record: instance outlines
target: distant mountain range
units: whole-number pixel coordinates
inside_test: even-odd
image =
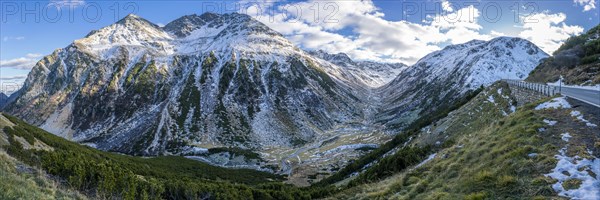
[[[351,73],[356,77],[366,84],[371,87],[379,87],[384,85],[392,80],[397,77],[399,73],[409,67],[402,63],[383,63],[368,61],[356,61],[352,60],[349,56],[343,53],[332,54],[325,52],[321,50],[316,51],[310,51],[309,53],[320,58],[330,62],[343,68]]]

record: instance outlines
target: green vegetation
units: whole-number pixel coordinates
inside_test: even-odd
[[[132,69],[129,72],[126,79],[126,85],[128,85],[132,84],[135,78],[139,73],[146,65],[146,63],[144,62],[138,62],[140,63],[136,63]]]
[[[576,189],[579,188],[582,183],[582,181],[578,179],[569,179],[562,183],[563,188],[566,190]]]
[[[76,144],[32,126],[11,116],[4,115],[17,126],[3,128],[10,135],[16,135],[35,138],[37,142],[41,142],[53,148],[47,151],[23,149],[21,143],[9,137],[10,144],[2,147],[12,156],[31,166],[38,167],[53,175],[66,181],[68,187],[99,198],[136,199],[278,199],[307,199],[319,197],[329,194],[333,190],[329,187],[314,189],[302,189],[280,183],[281,177],[268,173],[251,170],[237,170],[215,167],[210,165],[180,157],[173,156],[150,158],[135,157],[99,151],[92,148]]]
[[[179,99],[179,103],[181,107],[180,114],[177,118],[177,125],[183,130],[185,121],[186,120],[191,108],[194,108],[192,113],[195,117],[199,118],[201,114],[200,109],[201,96],[199,88],[196,85],[196,79],[194,73],[190,72],[185,85],[180,95]],[[197,68],[197,65],[192,68],[193,69]]]
[[[553,53],[555,55],[566,50],[572,49],[577,47],[583,45],[585,49],[585,54],[586,56],[595,54],[600,53],[600,47],[598,41],[599,43],[600,38],[596,38],[596,40],[591,40],[591,41],[588,39],[595,37],[600,34],[600,25],[589,30],[588,32],[578,36],[573,36],[565,41],[562,46]]]
[[[343,180],[353,173],[358,172],[365,166],[378,160],[385,154],[389,152],[393,149],[407,142],[409,138],[420,131],[424,127],[448,115],[448,113],[455,109],[459,108],[468,102],[481,92],[483,88],[477,89],[479,90],[469,92],[460,100],[451,106],[445,107],[430,115],[426,115],[413,122],[405,132],[397,135],[392,139],[369,153],[343,168],[339,171],[331,176],[324,179],[313,185],[317,187],[333,184]],[[397,162],[403,162],[404,167],[415,164],[413,158],[422,158],[422,154],[427,151],[428,147],[422,148],[410,149],[400,155],[390,158],[378,165],[383,165],[374,167],[375,169],[370,176],[381,178],[384,173],[396,172],[403,169],[397,168],[397,166],[393,166],[395,161],[392,159],[404,159],[399,157],[403,156],[410,152],[418,152],[416,156],[407,161],[402,160]],[[363,183],[368,178],[360,178],[352,184]]]
[[[600,25],[591,29],[586,33],[569,38],[560,48],[553,53],[553,56],[545,60],[531,72],[529,76],[526,80],[536,82],[546,83],[547,82],[554,82],[558,81],[560,74],[565,78],[564,82],[568,84],[590,84],[588,85],[600,84]]]
[[[31,168],[28,168],[7,154],[0,148],[0,199],[11,200],[23,199],[24,196],[30,199],[87,199],[82,195],[78,193],[78,192],[59,187],[57,182],[46,177],[46,175],[43,171]],[[20,166],[26,170],[17,170],[16,166]]]
[[[239,155],[243,156],[248,159],[258,159],[260,160],[261,158],[259,154],[249,150],[238,148],[216,147],[218,148],[212,148],[208,150],[209,155],[210,154],[214,154],[224,152],[228,152],[234,155]]]
[[[365,172],[361,173],[358,177],[352,180],[348,185],[350,187],[365,183],[374,182],[382,179],[392,175],[396,173],[406,169],[411,166],[417,164],[426,158],[430,151],[430,147],[408,147],[406,148],[401,148],[399,151],[392,155],[384,158],[379,161],[375,166],[368,168]]]

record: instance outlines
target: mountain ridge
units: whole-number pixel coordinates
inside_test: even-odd
[[[141,153],[137,148],[153,148],[140,151],[146,154],[164,153],[164,149],[174,148],[173,152],[182,152],[181,146],[194,146],[188,139],[218,145],[224,143],[245,148],[253,148],[273,144],[293,146],[311,139],[316,134],[348,119],[357,118],[360,114],[349,106],[361,101],[351,85],[361,85],[352,75],[327,62],[316,60],[261,23],[247,16],[239,14],[228,14],[218,15],[206,14],[201,16],[191,15],[174,21],[210,16],[219,32],[215,35],[195,34],[208,26],[198,26],[184,37],[177,39],[154,24],[134,15],[130,15],[116,23],[100,29],[44,58],[32,71],[21,94],[7,110],[56,134],[106,150],[134,153]],[[43,108],[35,107],[33,102],[54,102]],[[136,145],[126,147],[121,144],[135,137]],[[269,53],[268,48],[282,47],[278,51]],[[230,134],[227,138],[219,138],[222,133]],[[249,147],[244,141],[248,139],[253,141]],[[291,111],[305,106],[300,112]],[[200,118],[209,122],[199,122]],[[155,120],[155,125],[147,123]]]
[[[486,41],[475,40],[462,44],[448,46],[441,50],[430,53],[422,58],[389,83],[376,90],[382,96],[384,108],[377,118],[379,122],[394,128],[404,127],[418,116],[436,109],[443,109],[448,102],[460,97],[470,90],[474,90],[481,86],[488,86],[499,79],[524,79],[539,62],[548,55],[533,43],[524,39],[508,37],[501,37]]]

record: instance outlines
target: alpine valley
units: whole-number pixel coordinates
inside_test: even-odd
[[[499,38],[488,42],[474,41],[461,45],[451,46],[427,56],[399,76],[394,76],[408,68],[402,64],[383,64],[371,62],[354,62],[345,54],[328,54],[322,51],[306,52],[296,47],[279,33],[244,14],[206,14],[184,16],[160,27],[138,16],[130,15],[112,25],[91,32],[85,37],[45,57],[36,64],[13,103],[6,107],[5,111],[54,134],[101,150],[148,156],[165,155],[184,155],[215,164],[236,167],[268,166],[276,172],[291,173],[291,164],[327,166],[326,173],[335,168],[343,167],[347,161],[361,153],[351,153],[362,148],[375,148],[392,137],[393,131],[385,126],[397,122],[408,124],[424,113],[432,111],[431,105],[445,105],[435,100],[448,101],[462,96],[467,90],[489,85],[503,78],[522,78],[537,65],[546,54],[530,42],[516,38]],[[250,156],[241,152],[259,153],[259,156]],[[434,100],[418,106],[425,98]],[[207,151],[217,147],[224,151]],[[394,78],[389,85],[381,84]]]
[[[507,85],[499,81],[503,79],[524,79],[549,56],[534,44],[522,38],[500,37],[486,41],[474,40],[463,44],[451,45],[427,55],[411,66],[400,63],[381,63],[370,61],[355,61],[342,52],[332,54],[321,50],[305,51],[271,28],[247,15],[234,13],[225,14],[205,13],[183,16],[161,27],[136,15],[130,15],[111,25],[91,32],[83,38],[42,58],[29,73],[22,88],[9,97],[0,97],[0,107],[6,116],[0,115],[0,125],[17,139],[30,137],[17,131],[32,132],[32,148],[46,147],[59,150],[66,141],[41,133],[45,131],[88,147],[81,147],[95,159],[105,157],[134,174],[151,184],[155,177],[167,191],[154,190],[160,198],[166,198],[178,187],[160,181],[167,178],[150,171],[138,172],[129,159],[147,158],[135,162],[152,166],[162,158],[174,159],[182,165],[192,166],[196,163],[216,173],[244,174],[240,170],[253,171],[259,179],[253,180],[245,175],[234,175],[249,181],[230,181],[236,178],[206,178],[218,182],[251,184],[260,180],[290,183],[297,186],[328,186],[335,184],[353,186],[378,180],[383,177],[373,171],[385,166],[389,160],[410,153],[401,166],[411,166],[422,161],[435,150],[445,151],[461,138],[458,133],[467,132],[479,137],[475,130],[448,125],[447,137],[427,135],[429,130],[453,121],[464,120],[472,114],[483,117],[510,115],[508,121],[524,118],[534,111],[514,110],[517,105]],[[351,198],[343,194],[353,194],[367,198],[390,198],[390,193],[363,195],[374,189],[362,188],[338,194],[337,198]],[[254,198],[262,199],[255,190],[265,191],[275,199],[276,186],[263,186],[249,188]],[[246,198],[242,196],[218,196],[217,190],[193,197],[208,199]],[[491,105],[485,104],[486,94],[496,94],[496,101]],[[481,123],[507,127],[492,120]],[[482,109],[494,110],[493,114],[483,114]],[[82,196],[89,196],[89,188],[84,188]],[[327,195],[313,195],[306,198],[323,198]],[[413,180],[411,175],[402,174],[409,182]],[[480,129],[490,132],[489,127],[481,125]],[[116,198],[124,197],[126,193],[117,193]],[[412,193],[400,193],[410,199]],[[407,144],[418,144],[406,150]],[[454,199],[463,196],[445,196]]]

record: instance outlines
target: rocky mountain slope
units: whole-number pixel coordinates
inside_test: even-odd
[[[15,100],[5,110],[53,133],[100,149],[135,154],[155,155],[159,154],[189,152],[195,147],[207,148],[221,146],[255,149],[272,146],[292,147],[313,141],[322,132],[349,121],[360,121],[363,116],[361,93],[366,85],[352,75],[336,65],[315,58],[294,46],[280,34],[248,16],[240,14],[207,14],[181,17],[162,28],[135,15],[130,15],[114,24],[92,32],[68,46],[58,50],[40,60],[32,70]]]
[[[343,53],[333,54],[328,53],[321,50],[311,51],[309,53],[322,59],[330,62],[334,64],[342,67],[354,75],[368,85],[375,88],[380,87],[388,83],[392,80],[397,77],[397,75],[408,67],[407,65],[400,63],[382,63],[370,61],[354,61],[347,55]]]
[[[383,97],[382,110],[376,119],[391,128],[403,128],[420,116],[438,109],[443,109],[456,99],[461,97],[470,90],[474,90],[482,86],[488,86],[499,79],[525,79],[531,70],[540,63],[541,59],[549,56],[531,42],[520,38],[501,37],[486,41],[475,40],[462,44],[448,46],[441,50],[429,54],[401,73],[393,81],[378,89],[377,93]]]
[[[564,78],[563,83],[570,85],[593,85],[600,84],[600,25],[589,30],[587,33],[569,38],[560,48],[553,53],[553,56],[546,59],[530,73],[526,80],[532,82],[546,83],[553,82],[557,82],[561,74]]]

